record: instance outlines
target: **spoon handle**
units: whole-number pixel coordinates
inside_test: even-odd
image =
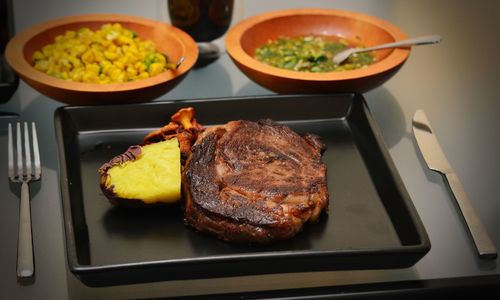
[[[441,40],[441,36],[437,35],[430,35],[428,36],[423,36],[404,40],[385,44],[380,45],[361,49],[363,52],[389,48],[401,47],[419,45],[432,44],[439,43]]]

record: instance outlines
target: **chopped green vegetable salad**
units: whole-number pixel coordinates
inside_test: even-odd
[[[368,53],[359,53],[351,55],[346,61],[339,65],[334,64],[332,60],[333,56],[337,53],[348,48],[349,44],[346,40],[340,39],[333,41],[321,36],[313,36],[310,35],[292,38],[281,37],[262,46],[256,49],[255,54],[256,59],[269,65],[276,67],[295,71],[310,72],[322,72],[341,71],[357,69],[365,67],[375,61],[375,57]]]

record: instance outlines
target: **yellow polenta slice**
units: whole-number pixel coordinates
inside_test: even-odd
[[[114,203],[121,204],[131,204],[129,203],[120,203],[130,200],[136,200],[131,202],[146,204],[171,203],[180,200],[181,196],[181,162],[179,144],[177,138],[172,139],[142,146],[132,146],[124,153],[114,158],[109,162],[103,165],[99,170],[101,174],[101,187],[106,196]]]

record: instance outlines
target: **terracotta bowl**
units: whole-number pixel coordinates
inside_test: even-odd
[[[373,52],[378,61],[365,68],[340,72],[314,73],[299,72],[282,69],[264,64],[254,58],[255,49],[274,39],[285,36],[290,37],[309,35],[324,35],[344,38],[354,45],[362,45],[366,47],[408,38],[405,34],[395,26],[386,21],[360,13],[339,10],[319,9],[293,9],[266,13],[249,18],[232,27],[227,34],[226,41],[227,50],[231,58],[243,73],[259,85],[278,93],[319,93],[342,92],[365,92],[381,85],[396,73],[407,59],[410,53],[410,48],[403,48],[384,50]]]
[[[54,20],[34,26],[18,34],[8,43],[5,54],[7,61],[19,76],[29,85],[41,93],[49,97],[65,103],[78,105],[120,103],[145,102],[160,96],[172,89],[184,78],[194,65],[198,57],[198,49],[194,40],[186,33],[175,27],[159,22],[139,17],[113,14],[92,14],[88,15],[72,16]],[[31,61],[32,54],[46,45],[53,43],[56,36],[68,30],[77,30],[83,27],[87,27],[94,31],[100,28],[103,24],[116,22],[136,32],[142,40],[152,40],[156,46],[158,51],[167,55],[170,61],[177,62],[183,55],[186,59],[177,70],[168,70],[150,78],[124,83],[98,84],[75,82],[55,78],[33,68]]]

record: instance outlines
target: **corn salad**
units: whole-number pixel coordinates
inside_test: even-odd
[[[39,51],[35,51],[32,57],[34,68],[47,74],[65,80],[77,82],[106,84],[107,83],[120,83],[144,79],[157,75],[166,70],[175,68],[174,64],[168,62],[168,57],[156,51],[154,42],[150,40],[141,40],[134,31],[125,28],[119,23],[103,25],[100,29],[94,32],[88,28],[82,28],[76,31],[66,31],[64,35],[57,36],[54,43],[45,46]]]

